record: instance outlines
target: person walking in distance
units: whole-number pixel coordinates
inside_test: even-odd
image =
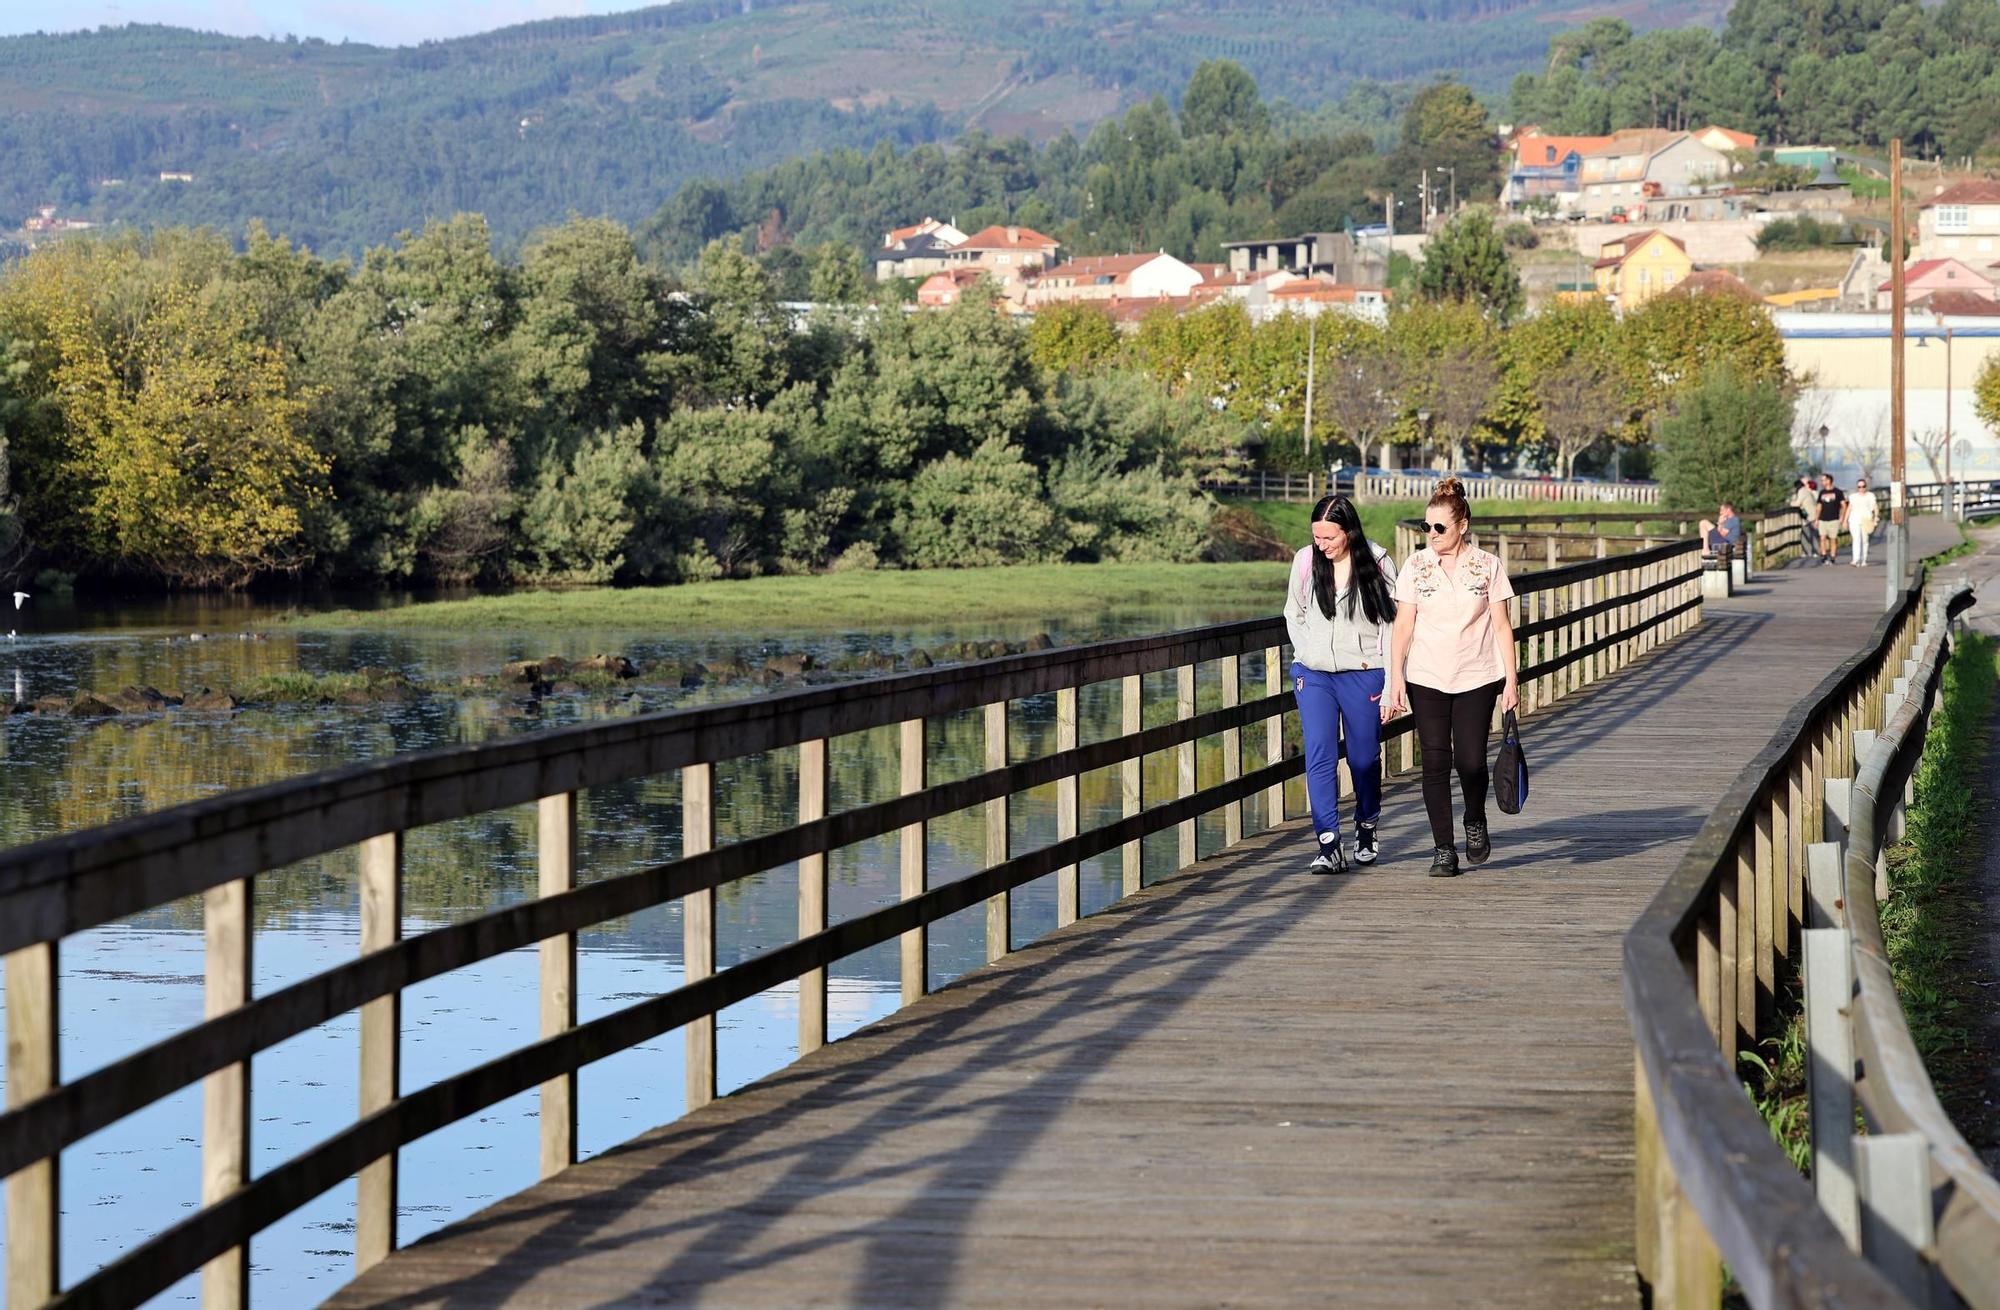
[[[1824,472],[1820,475],[1821,484],[1816,496],[1816,509],[1821,563],[1835,563],[1839,537],[1847,522],[1849,510],[1848,497],[1835,486],[1832,474]]]
[[[1293,677],[1305,749],[1307,791],[1319,849],[1309,868],[1315,875],[1349,872],[1338,812],[1340,759],[1345,758],[1354,792],[1355,862],[1366,865],[1376,861],[1381,787],[1380,734],[1390,626],[1397,610],[1392,595],[1394,567],[1387,551],[1366,539],[1357,509],[1347,495],[1322,497],[1310,516],[1312,543],[1295,554],[1284,614],[1294,654]]]
[[[1857,478],[1854,494],[1848,498],[1848,523],[1851,534],[1851,561],[1854,566],[1865,566],[1868,562],[1870,539],[1880,520],[1879,504],[1865,477]]]
[[[1414,715],[1423,760],[1422,789],[1435,847],[1431,876],[1456,876],[1459,872],[1449,782],[1455,766],[1463,799],[1467,862],[1477,866],[1491,854],[1485,806],[1489,784],[1488,741],[1496,701],[1504,711],[1518,707],[1516,648],[1506,602],[1515,595],[1502,560],[1470,543],[1470,510],[1460,480],[1447,477],[1438,483],[1425,513],[1429,544],[1404,561],[1395,585],[1396,612],[1383,714],[1385,721],[1409,708]]]
[[[1800,511],[1802,519],[1800,527],[1801,560],[1812,560],[1816,558],[1811,544],[1817,516],[1818,490],[1815,480],[1810,474],[1802,474],[1789,504]]]

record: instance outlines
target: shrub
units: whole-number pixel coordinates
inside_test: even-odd
[[[1659,425],[1660,477],[1664,504],[1681,510],[1710,510],[1727,500],[1747,515],[1783,500],[1785,487],[1797,476],[1797,461],[1791,446],[1793,403],[1775,383],[1745,380],[1730,364],[1713,365],[1675,399],[1672,411]]]
[[[1826,248],[1839,243],[1844,232],[1840,223],[1823,222],[1810,216],[1777,219],[1765,225],[1757,234],[1756,243],[1760,251],[1798,251]]]
[[[1539,236],[1530,224],[1522,221],[1515,221],[1504,228],[1501,234],[1503,244],[1510,249],[1531,250],[1537,248],[1540,243]]]

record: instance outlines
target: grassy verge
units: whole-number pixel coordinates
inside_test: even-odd
[[[1911,1032],[1948,1112],[1962,1125],[1990,1109],[1981,1105],[1981,1074],[1992,1053],[1978,1049],[1969,1017],[1981,1002],[1972,992],[1965,965],[1981,922],[1964,872],[1976,838],[1983,789],[1979,787],[1997,674],[1995,641],[1970,632],[1961,639],[1945,669],[1942,703],[1916,777],[1916,802],[1906,812],[1905,838],[1887,849],[1892,896],[1881,908],[1881,919],[1896,985]],[[1780,1007],[1790,1020],[1757,1051],[1739,1054],[1752,1096],[1777,1142],[1802,1172],[1811,1172],[1804,1020],[1795,979]]]
[[[1967,966],[1983,923],[1967,866],[1976,858],[1986,740],[1997,675],[1995,641],[1970,632],[1960,640],[1945,670],[1941,707],[1916,778],[1916,803],[1908,809],[1905,837],[1887,850],[1891,896],[1880,914],[1893,976],[1911,1032],[1948,1112],[1963,1124],[1965,1112],[1979,1110],[1978,1089],[1988,1054],[1975,1043],[1972,1017],[1983,1002],[1971,988]]]
[[[408,630],[432,629],[530,631],[572,630],[667,631],[824,630],[946,622],[958,619],[1033,618],[1091,615],[1107,610],[1159,606],[1224,607],[1247,604],[1275,611],[1273,597],[1284,585],[1283,564],[1263,563],[1039,565],[958,570],[860,571],[801,577],[777,577],[648,588],[542,591],[417,604],[372,611],[342,610],[290,619],[290,626],[313,629]]]

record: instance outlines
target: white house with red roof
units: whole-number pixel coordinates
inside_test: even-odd
[[[1961,260],[1953,258],[1930,258],[1909,264],[1905,270],[1905,305],[1919,305],[1938,292],[1962,290],[1992,301],[2000,294],[1989,275]],[[1885,280],[1878,285],[1876,308],[1884,310],[1892,308],[1891,282]]]
[[[1962,258],[1983,268],[2000,259],[2000,181],[1981,179],[1941,187],[1919,204],[1919,238],[1915,254],[1927,258]]]
[[[1030,307],[1071,301],[1184,297],[1206,280],[1200,270],[1164,252],[1081,257],[1039,271],[1028,280],[1024,302]]]
[[[1054,262],[1060,242],[1030,228],[1017,225],[993,225],[974,233],[950,249],[946,257],[949,268],[976,266],[1006,286],[1018,285],[1030,273],[1047,267]]]
[[[1717,125],[1711,124],[1692,133],[1696,140],[1712,149],[1726,154],[1738,150],[1756,150],[1759,139],[1753,134],[1738,131]]]
[[[967,235],[952,224],[927,216],[919,223],[890,230],[886,233],[882,244],[884,248],[900,248],[913,239],[920,236],[931,236],[941,245],[949,247],[964,243]]]
[[[899,278],[923,278],[947,268],[946,253],[966,239],[965,234],[952,224],[926,217],[922,222],[888,231],[884,236],[883,245],[870,257],[879,282]]]

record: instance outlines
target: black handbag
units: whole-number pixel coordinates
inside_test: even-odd
[[[1495,768],[1494,787],[1496,803],[1502,812],[1511,815],[1520,813],[1528,798],[1530,786],[1528,766],[1520,743],[1517,714],[1510,710],[1503,714],[1502,739]]]

